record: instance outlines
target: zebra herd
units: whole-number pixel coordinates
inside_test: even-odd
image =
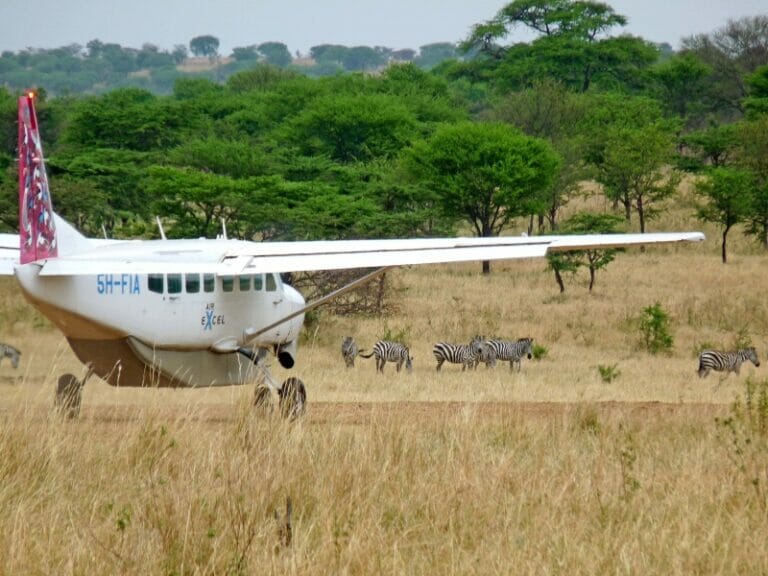
[[[519,373],[521,371],[523,358],[531,359],[533,355],[533,339],[528,337],[515,340],[487,339],[476,335],[466,345],[441,341],[434,344],[432,352],[437,362],[436,371],[440,372],[444,363],[460,364],[464,372],[467,368],[474,369],[481,363],[485,363],[486,368],[496,367],[497,362],[509,362],[511,372],[516,364]],[[364,354],[351,336],[345,336],[341,346],[342,356],[348,368],[354,367],[355,358],[359,356],[363,358],[375,358],[376,372],[383,373],[386,362],[394,362],[399,373],[404,365],[409,374],[412,370],[413,358],[410,354],[409,347],[401,343],[387,340],[379,340],[374,344],[370,353]],[[742,364],[749,360],[757,367],[761,366],[755,347],[729,352],[707,349],[700,352],[699,357],[698,376],[703,379],[712,371],[725,372],[727,376],[731,371],[738,375]]]
[[[437,362],[436,371],[440,371],[443,363],[460,364],[464,372],[467,368],[474,369],[481,363],[485,363],[487,368],[495,367],[498,361],[509,361],[511,371],[516,363],[520,372],[524,356],[531,360],[533,353],[533,338],[522,338],[514,341],[498,339],[487,340],[480,336],[475,336],[467,345],[440,341],[434,344],[432,352]],[[364,350],[360,350],[351,335],[342,339],[341,351],[345,364],[349,369],[354,366],[355,357],[369,358],[375,357],[377,372],[383,373],[386,362],[396,363],[396,369],[399,373],[404,364],[407,372],[411,373],[413,358],[408,347],[402,343],[385,340],[379,340],[374,344],[370,353],[364,354]]]

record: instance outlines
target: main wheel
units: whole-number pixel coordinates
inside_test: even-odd
[[[69,418],[75,418],[79,415],[82,397],[82,388],[83,384],[72,374],[64,374],[59,378],[56,391],[55,402],[55,408],[60,414]]]
[[[274,408],[274,404],[271,389],[265,384],[257,384],[255,388],[253,405],[255,410],[258,414],[267,415],[271,414]]]
[[[304,414],[306,409],[307,396],[304,383],[299,378],[291,377],[284,381],[281,387],[278,391],[280,398],[279,405],[281,416],[292,421],[300,417]]]

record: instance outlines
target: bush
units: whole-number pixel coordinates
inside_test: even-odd
[[[670,327],[670,320],[668,315],[662,308],[660,303],[656,302],[653,306],[646,307],[640,320],[640,327],[643,337],[643,342],[648,352],[655,355],[660,352],[668,352],[672,349],[674,341],[673,336],[669,333]]]
[[[606,365],[598,365],[597,368],[600,375],[602,382],[609,383],[618,378],[621,372],[617,368],[617,364],[608,366]]]
[[[531,352],[533,359],[537,360],[541,360],[548,355],[548,350],[545,346],[533,343]]]

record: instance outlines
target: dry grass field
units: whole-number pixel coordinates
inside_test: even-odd
[[[341,318],[323,314],[305,335],[296,372],[308,385],[310,404],[306,417],[293,425],[251,412],[252,387],[198,390],[114,389],[93,378],[86,387],[79,420],[61,421],[51,411],[56,378],[65,371],[83,372],[61,336],[19,298],[10,279],[0,281],[0,339],[24,350],[19,369],[0,365],[0,574],[768,574],[768,466],[766,368],[745,365],[740,376],[698,378],[696,353],[704,344],[726,348],[749,339],[763,358],[767,354],[768,311],[762,290],[768,283],[767,257],[734,230],[730,263],[720,264],[718,231],[709,228],[705,244],[628,251],[598,274],[595,292],[587,293],[585,275],[569,281],[562,296],[543,260],[496,263],[489,278],[479,275],[480,264],[401,269],[392,273],[399,309],[384,318]],[[524,361],[520,374],[505,365],[466,373],[449,364],[437,375],[430,347],[439,339],[466,341],[474,334],[533,337],[548,353],[540,360]],[[415,370],[397,374],[391,364],[378,376],[372,360],[358,359],[354,368],[345,369],[340,352],[342,336],[351,335],[365,348],[385,334],[399,335],[411,344]],[[674,345],[669,355],[651,355],[643,349],[637,322],[644,308],[657,303],[670,315]],[[292,502],[292,541],[282,544],[274,511],[284,512],[287,497]],[[682,213],[655,224],[654,229],[702,229]],[[604,382],[597,366],[612,367],[616,378]],[[274,365],[280,380],[289,374]]]

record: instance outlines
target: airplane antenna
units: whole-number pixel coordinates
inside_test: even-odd
[[[166,240],[167,239],[165,235],[163,227],[159,216],[156,216],[156,220],[162,240]]]
[[[224,240],[227,240],[228,239],[227,235],[226,224],[225,220],[222,216],[221,220],[222,228],[222,236]]]

